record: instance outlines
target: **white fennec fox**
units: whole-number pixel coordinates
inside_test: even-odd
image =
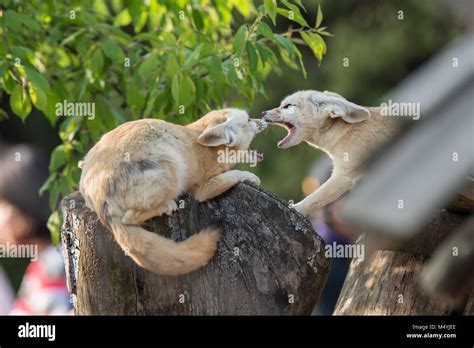
[[[200,202],[216,197],[243,180],[260,185],[258,177],[247,171],[231,170],[233,163],[218,163],[218,151],[226,147],[237,150],[247,150],[254,136],[266,127],[265,121],[250,119],[245,111],[232,108],[210,112],[192,124],[181,126],[154,119],[144,119],[125,123],[104,135],[96,145],[89,151],[81,165],[82,169],[80,190],[88,207],[96,212],[101,222],[111,230],[118,244],[141,267],[162,275],[177,275],[187,273],[207,264],[215,252],[220,232],[215,229],[205,229],[180,243],[147,231],[140,226],[146,220],[159,215],[172,213],[177,207],[175,199],[187,191]]]
[[[288,148],[296,145],[303,141],[326,152],[331,158],[333,162],[333,171],[331,177],[315,191],[293,207],[308,218],[316,217],[319,209],[335,200],[352,188],[360,177],[362,168],[365,161],[371,154],[397,132],[400,122],[393,117],[381,117],[379,107],[362,107],[347,100],[338,94],[326,91],[322,92],[309,90],[297,92],[285,98],[279,107],[262,113],[262,120],[285,127],[288,132],[287,136],[278,143],[278,148]]]

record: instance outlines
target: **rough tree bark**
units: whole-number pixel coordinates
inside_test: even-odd
[[[241,183],[224,194],[206,203],[199,203],[188,197],[183,197],[184,208],[178,210],[170,217],[161,217],[150,220],[144,227],[148,230],[167,236],[179,241],[207,226],[220,226],[223,230],[217,253],[207,266],[184,276],[172,277],[160,276],[141,268],[125,255],[114,240],[112,234],[99,223],[96,215],[85,207],[82,196],[77,192],[65,198],[62,203],[64,221],[61,236],[69,287],[77,314],[84,315],[266,315],[310,315],[324,286],[329,267],[329,260],[325,258],[323,241],[314,231],[306,219],[275,196],[261,189],[245,183]]]
[[[447,315],[454,312],[468,314],[472,313],[472,299],[465,298],[462,307],[455,308],[449,305],[447,301],[429,296],[420,289],[420,278],[424,265],[430,258],[434,251],[451,233],[459,228],[466,220],[466,216],[443,210],[433,218],[433,219],[415,239],[392,250],[377,250],[365,260],[353,260],[334,311],[334,315]],[[374,243],[370,239],[359,241],[370,247]]]

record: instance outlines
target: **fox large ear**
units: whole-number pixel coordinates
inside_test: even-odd
[[[325,90],[323,93],[328,96],[331,97],[333,97],[343,99],[345,100],[346,99],[342,96],[334,92],[332,92]]]
[[[212,147],[221,146],[219,145],[233,146],[235,136],[234,135],[230,126],[230,121],[224,122],[224,123],[216,125],[210,125],[201,133],[197,139],[198,143],[205,146]]]
[[[355,123],[360,122],[366,120],[371,117],[371,113],[368,109],[347,100],[343,97],[337,94],[332,92],[324,91],[324,93],[327,97],[324,101],[325,105],[321,112],[329,117],[334,118],[341,117],[345,121],[349,123]]]

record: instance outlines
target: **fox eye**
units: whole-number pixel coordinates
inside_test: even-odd
[[[285,109],[287,109],[292,106],[296,106],[293,104],[287,103],[289,104],[287,104],[284,106],[282,107]]]

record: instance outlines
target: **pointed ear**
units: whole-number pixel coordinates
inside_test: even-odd
[[[340,117],[346,122],[351,123],[355,123],[360,122],[366,120],[370,118],[371,114],[368,109],[365,108],[349,101],[340,96],[336,97],[330,96],[327,93],[328,99],[324,102],[327,106],[323,109],[323,113],[326,113],[328,117],[335,118]]]
[[[345,100],[346,99],[342,96],[336,93],[325,90],[323,93],[328,96],[331,97],[333,97],[343,99]]]
[[[233,137],[233,133],[230,129],[228,121],[214,126],[209,126],[201,133],[197,139],[198,143],[205,146],[212,147],[223,145],[232,146],[234,141]]]

